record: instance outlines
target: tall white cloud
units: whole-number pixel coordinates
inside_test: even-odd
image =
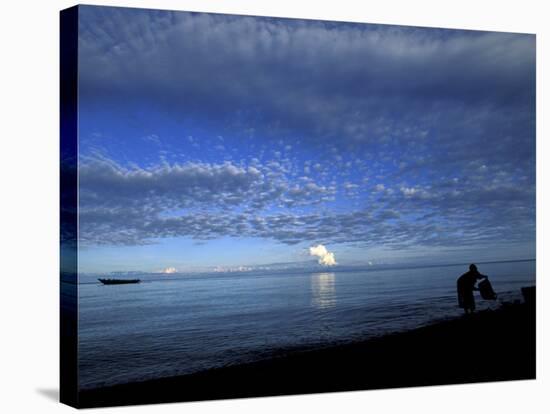
[[[328,251],[324,245],[320,244],[319,245],[313,246],[309,248],[309,252],[311,256],[315,256],[319,258],[318,263],[324,266],[332,266],[337,265],[335,258],[334,253]]]

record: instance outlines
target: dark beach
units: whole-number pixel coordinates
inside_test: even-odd
[[[348,344],[313,350],[285,351],[265,361],[215,369],[194,374],[119,385],[82,391],[79,397],[79,407],[90,407],[233,398],[373,389],[530,379],[534,379],[536,374],[536,362],[535,308],[533,304],[516,303],[504,305],[497,310],[479,312],[471,316],[448,320],[412,330]]]

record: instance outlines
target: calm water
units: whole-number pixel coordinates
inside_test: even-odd
[[[79,286],[79,349],[80,387],[87,388],[187,373],[263,358],[282,348],[321,346],[412,328],[435,320],[459,316],[461,311],[456,305],[455,283],[458,276],[467,270],[465,265],[409,269],[342,272],[337,271],[299,274],[263,274],[259,273],[195,275],[139,275],[143,283],[132,285],[104,286],[87,277],[82,277]],[[481,273],[489,275],[500,301],[520,299],[520,287],[535,283],[535,261],[480,264]],[[478,308],[496,307],[499,303],[489,303],[478,298]]]

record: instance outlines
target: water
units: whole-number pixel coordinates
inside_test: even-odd
[[[81,389],[189,373],[268,357],[276,351],[289,348],[326,346],[413,328],[436,320],[455,317],[463,313],[456,305],[456,278],[466,270],[466,265],[405,269],[369,270],[338,272],[275,274],[258,273],[191,275],[139,275],[143,283],[131,285],[103,286],[90,277],[81,277],[79,287],[79,368]],[[499,296],[497,303],[477,299],[478,309],[498,306],[498,301],[513,301],[521,298],[519,287],[535,284],[535,261],[483,264],[479,266],[480,272],[489,276]]]

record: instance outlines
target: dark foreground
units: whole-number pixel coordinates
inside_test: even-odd
[[[507,305],[496,311],[481,312],[472,316],[443,322],[409,331],[346,345],[340,345],[320,350],[285,353],[267,361],[216,369],[195,374],[101,388],[80,392],[79,407],[90,407],[231,398],[326,392],[494,381],[535,379],[535,311],[533,305]]]

